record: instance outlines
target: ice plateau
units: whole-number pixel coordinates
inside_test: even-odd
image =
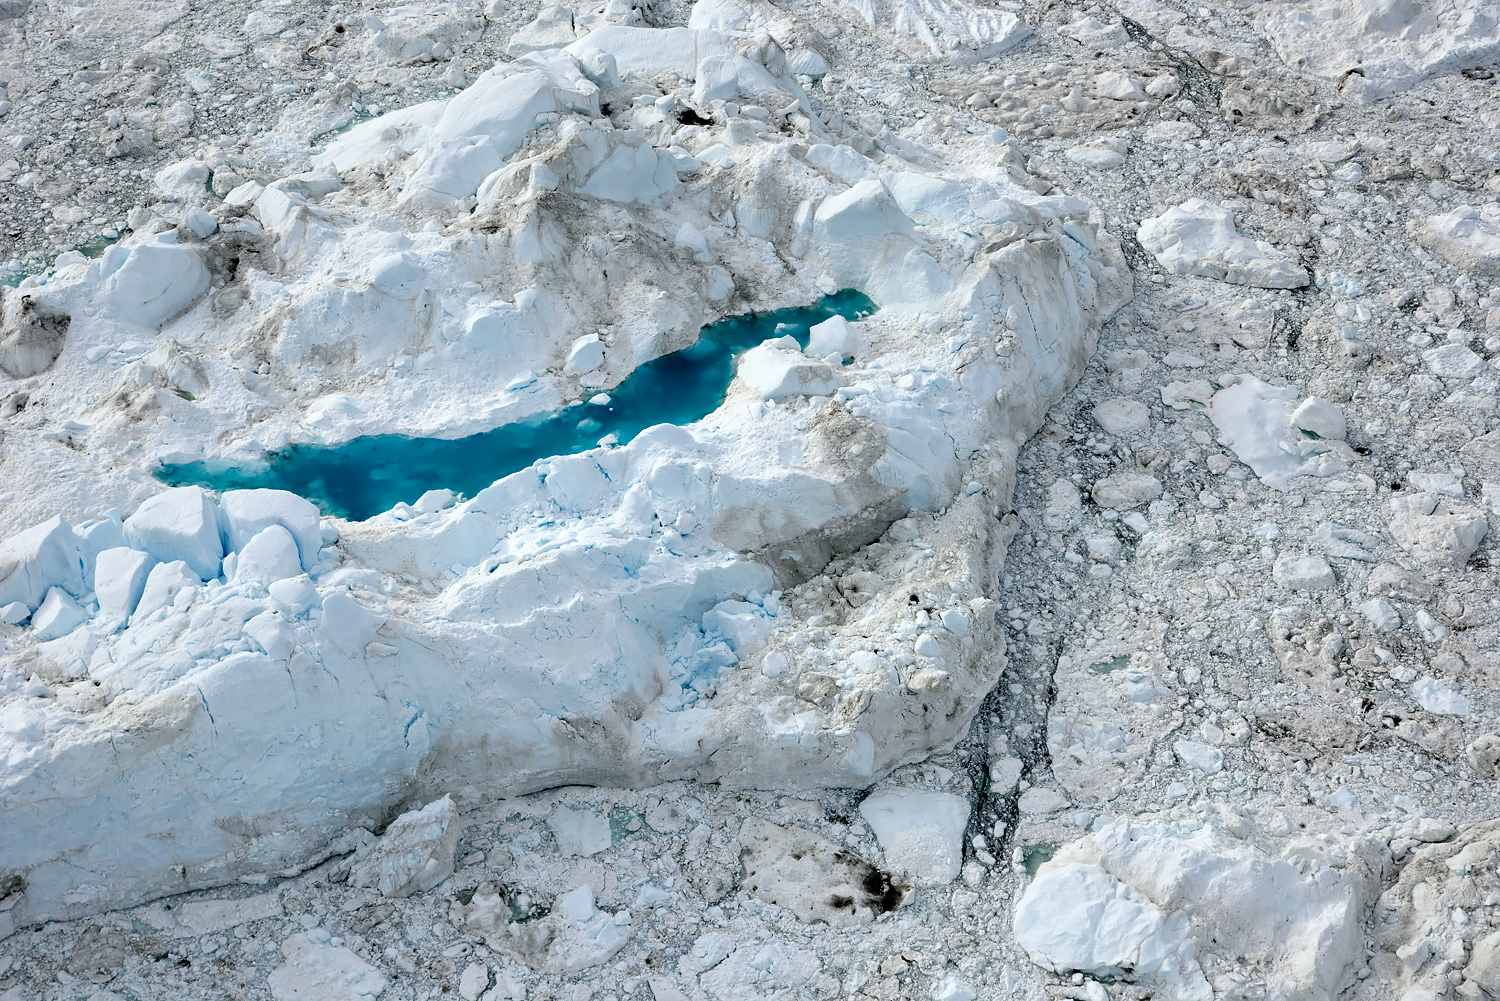
[[[6,922],[71,917],[175,892],[314,864],[403,801],[451,793],[461,805],[576,782],[633,785],[686,777],[777,788],[863,785],[958,738],[1003,666],[991,634],[1017,451],[1091,354],[1099,326],[1127,296],[1122,256],[1089,203],[1018,187],[985,139],[941,153],[897,141],[878,159],[838,142],[815,117],[778,49],[705,27],[604,26],[563,48],[539,48],[492,67],[457,95],[369,119],[334,140],[307,171],[229,195],[209,226],[128,236],[98,260],[71,260],[19,292],[69,323],[42,399],[100,398],[69,474],[36,482],[26,510],[61,514],[6,541],[0,596],[26,607],[32,625],[6,640],[6,657],[60,692],[45,703],[8,692],[1,714],[9,740],[0,781],[0,859],[24,882]],[[723,406],[697,425],[654,427],[626,445],[544,460],[454,504],[402,506],[359,524],[323,519],[307,501],[279,491],[152,490],[153,462],[257,454],[293,442],[380,433],[451,436],[525,418],[610,387],[643,362],[689,343],[704,322],[727,313],[806,302],[836,288],[859,288],[882,308],[865,322],[820,331],[810,357],[789,338],[748,351]],[[838,554],[897,530],[924,539],[946,557],[885,568],[893,583],[841,626],[797,621],[778,600]],[[661,94],[706,111],[694,125],[663,109]],[[843,694],[813,708],[798,693],[825,683]],[[262,360],[252,376],[231,365],[247,352]],[[286,954],[294,965],[318,953],[308,942]],[[933,609],[914,624],[912,599]]]

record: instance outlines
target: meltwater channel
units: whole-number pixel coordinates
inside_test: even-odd
[[[289,490],[312,500],[326,514],[362,521],[403,502],[413,502],[428,489],[447,488],[469,497],[499,479],[544,458],[587,451],[612,433],[622,446],[648,427],[668,423],[681,425],[700,420],[721,405],[733,376],[736,356],[770,338],[791,335],[805,348],[812,325],[837,314],[852,320],[870,315],[879,307],[857,290],[845,290],[826,296],[813,305],[727,318],[703,328],[694,345],[640,365],[611,392],[608,405],[581,403],[528,420],[458,439],[388,435],[358,437],[339,445],[297,444],[248,464],[211,460],[161,466],[156,477],[173,486],[195,484],[217,490],[264,487]]]

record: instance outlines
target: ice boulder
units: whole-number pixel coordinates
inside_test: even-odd
[[[363,16],[366,31],[365,58],[377,63],[389,61],[396,64],[449,59],[461,45],[478,39],[484,23],[478,13],[451,3],[430,2],[384,6]]]
[[[1269,244],[1240,236],[1236,231],[1232,211],[1215,206],[1200,198],[1193,198],[1155,217],[1144,219],[1138,229],[1137,236],[1144,248],[1172,273],[1180,275],[1198,275],[1230,283],[1269,288],[1297,288],[1308,284],[1309,274],[1289,257]]]
[[[674,239],[674,247],[690,252],[696,262],[702,264],[709,263],[713,259],[709,251],[706,235],[697,227],[689,222],[684,222],[679,228]]]
[[[184,311],[208,289],[210,278],[208,270],[198,252],[191,247],[179,245],[163,238],[172,234],[164,234],[124,251],[111,248],[105,255],[106,269],[109,273],[104,289],[105,299],[123,321],[142,327],[157,327]]]
[[[317,558],[322,542],[319,511],[311,502],[289,491],[270,489],[227,490],[221,497],[219,507],[223,525],[223,540],[227,551],[240,552],[252,538],[273,524],[288,530],[295,542],[303,569],[310,569]]]
[[[842,386],[843,379],[825,362],[811,361],[802,353],[796,341],[788,336],[766,342],[744,353],[739,360],[737,378],[764,399],[778,399],[802,395],[827,395]]]
[[[909,789],[888,789],[871,794],[859,805],[860,812],[875,834],[881,846],[888,867],[909,877],[920,886],[944,886],[959,876],[963,859],[963,836],[969,820],[970,806],[967,800],[953,794]]]
[[[1488,522],[1484,512],[1476,508],[1449,500],[1435,493],[1418,492],[1392,499],[1389,525],[1392,536],[1400,546],[1421,562],[1433,567],[1455,569],[1463,568],[1487,534]]]
[[[141,598],[149,574],[156,561],[149,553],[123,546],[104,550],[96,559],[94,576],[96,593],[101,617],[110,622],[124,623],[135,610]]]
[[[711,55],[733,56],[736,47],[734,41],[715,31],[681,28],[659,29],[629,26],[605,25],[568,46],[566,50],[585,64],[603,57],[613,64],[615,72],[622,77],[661,77],[675,74],[685,80],[693,80],[700,62]]]
[[[368,412],[364,403],[349,394],[341,393],[333,393],[316,400],[308,407],[305,422],[310,427],[320,429],[345,428],[351,425],[357,426],[366,416]]]
[[[1418,243],[1466,271],[1481,276],[1500,277],[1500,202],[1491,202],[1480,208],[1468,205],[1458,207],[1449,213],[1410,220],[1407,231]]]
[[[81,551],[85,577],[84,584],[85,590],[93,589],[96,579],[97,557],[106,550],[124,546],[123,526],[117,514],[110,517],[86,523],[76,529]]]
[[[864,0],[855,7],[870,27],[890,36],[892,42],[915,60],[967,64],[987,60],[1018,44],[1031,35],[1031,29],[1018,14],[960,0],[946,0],[941,4],[928,3],[923,0]]]
[[[612,835],[609,819],[599,812],[559,806],[549,815],[547,823],[554,836],[559,852],[564,855],[591,856],[609,848],[612,843]]]
[[[267,584],[299,575],[302,571],[297,544],[290,531],[278,524],[267,527],[252,538],[238,553],[235,568],[235,580],[242,582],[258,582]]]
[[[822,77],[830,71],[831,49],[825,38],[804,21],[764,0],[698,0],[693,5],[687,24],[687,28],[707,30],[739,38],[753,38],[768,34],[785,53],[786,69],[791,73]]]
[[[1424,676],[1412,684],[1412,693],[1424,710],[1437,715],[1466,716],[1469,711],[1469,702],[1467,698],[1431,676]]]
[[[31,617],[31,624],[39,639],[43,641],[57,639],[71,632],[85,621],[86,615],[71,595],[61,588],[53,586],[47,593],[41,605]]]
[[[1015,940],[1036,964],[1063,975],[1074,971],[1115,978],[1128,974],[1136,980],[1146,980],[1172,998],[1210,999],[1212,994],[1193,958],[1184,921],[1168,922],[1165,915],[1149,898],[1113,877],[1101,865],[1073,862],[1045,868],[1027,889],[1014,915]]]
[[[164,562],[181,560],[204,580],[216,578],[219,574],[221,561],[224,554],[214,505],[205,492],[196,485],[169,489],[146,500],[124,523],[125,538],[130,546],[147,552]]]
[[[374,888],[387,897],[402,897],[432,889],[452,874],[456,847],[460,829],[458,810],[448,795],[422,808],[402,814],[393,821],[384,833],[350,868],[349,883],[356,888]]]
[[[1325,411],[1334,409],[1311,397],[1299,403],[1294,388],[1274,386],[1247,374],[1213,394],[1207,413],[1225,443],[1267,485],[1284,491],[1293,475],[1331,476],[1346,470],[1353,453],[1349,446],[1334,436],[1341,424]],[[1309,424],[1324,429],[1326,437],[1312,431]]]
[[[610,913],[597,909],[592,889],[587,883],[557,897],[549,920],[552,934],[541,968],[554,973],[572,973],[606,962],[623,948],[631,934],[628,911]]]
[[[1359,101],[1370,101],[1408,89],[1426,77],[1489,63],[1500,49],[1500,29],[1491,6],[1480,0],[1461,0],[1449,4],[1427,3],[1416,0],[1292,0],[1257,7],[1257,24],[1283,61],[1295,70],[1323,78]]]
[[[72,320],[69,313],[43,301],[44,297],[35,289],[12,294],[0,286],[0,373],[18,379],[34,376],[51,368],[63,351]]]
[[[587,130],[574,134],[581,143],[594,136],[610,140],[608,151],[598,162],[575,172],[574,182],[570,186],[580,194],[616,202],[635,202],[649,200],[669,191],[678,184],[675,157],[667,151],[656,149],[647,142],[627,142],[616,134],[595,130]]]
[[[764,66],[740,55],[712,55],[701,61],[696,69],[696,79],[692,97],[695,103],[702,104],[716,100],[728,101],[740,97],[757,97],[784,92],[784,87]]]
[[[153,179],[153,185],[165,201],[200,204],[205,202],[210,194],[209,187],[211,172],[207,164],[198,159],[187,159],[166,166],[157,171]]]
[[[1209,826],[1188,832],[1162,824],[1136,824],[1120,818],[1065,848],[1043,865],[1015,908],[1014,927],[1017,942],[1037,964],[1060,974],[1078,973],[1136,981],[1160,998],[1206,1001],[1215,996],[1207,980],[1249,965],[1266,981],[1266,994],[1304,1001],[1328,1001],[1340,993],[1356,959],[1362,959],[1364,909],[1378,888],[1379,852],[1365,842],[1352,842],[1332,853],[1322,847],[1283,861]]]
[[[436,143],[426,158],[407,180],[398,199],[403,205],[408,203],[430,208],[439,208],[475,194],[484,178],[504,165],[501,155],[487,136],[470,136]]]
[[[156,564],[148,574],[139,599],[131,618],[132,623],[145,618],[154,612],[171,605],[182,588],[197,586],[202,580],[182,560]]]
[[[285,962],[270,972],[266,982],[272,998],[277,1001],[372,1001],[384,991],[388,981],[380,972],[349,949],[334,945],[326,930],[316,929],[292,935],[282,943],[281,949]]]
[[[762,606],[750,602],[730,600],[721,602],[704,614],[702,620],[704,633],[712,637],[723,637],[738,658],[744,659],[763,648],[773,627],[773,623]]]
[[[395,298],[409,300],[421,294],[426,284],[426,273],[419,259],[409,252],[399,252],[380,256],[370,263],[370,282],[372,287]]]
[[[567,46],[577,39],[574,10],[560,5],[544,5],[534,19],[513,33],[506,48],[506,53],[513,57],[536,51],[540,51]]]
[[[842,359],[854,356],[859,349],[859,336],[855,327],[844,317],[836,315],[811,327],[806,354],[820,359],[836,353]]]
[[[433,130],[432,139],[435,149],[431,156],[441,161],[433,170],[443,169],[443,162],[459,155],[460,147],[443,147],[444,141],[480,137],[485,138],[499,156],[503,157],[518,149],[527,133],[535,128],[537,115],[559,110],[549,75],[538,69],[518,72],[487,73],[449,102]]]
[[[1319,438],[1337,440],[1345,439],[1347,432],[1347,423],[1343,414],[1331,403],[1318,397],[1307,397],[1290,415],[1289,422],[1292,427]]]
[[[0,608],[18,602],[34,611],[41,603],[49,589],[55,586],[81,596],[85,591],[82,555],[79,539],[70,525],[57,516],[0,543]]]
[[[820,204],[814,216],[813,234],[819,243],[853,244],[895,235],[911,236],[914,231],[913,223],[903,212],[888,190],[877,179],[864,179],[845,191],[827,198]]]
[[[568,359],[565,365],[565,373],[572,375],[585,374],[594,370],[604,363],[605,355],[605,346],[597,335],[589,334],[576,338],[570,347]]]

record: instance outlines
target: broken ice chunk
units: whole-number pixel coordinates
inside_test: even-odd
[[[1297,475],[1331,476],[1347,469],[1352,450],[1342,441],[1325,439],[1321,434],[1307,435],[1294,422],[1296,414],[1332,432],[1338,427],[1320,407],[1305,409],[1311,398],[1300,406],[1295,403],[1298,395],[1292,388],[1272,386],[1252,376],[1244,375],[1214,394],[1208,410],[1209,417],[1221,434],[1223,442],[1268,486],[1285,491],[1291,477]]]
[[[836,353],[842,358],[851,357],[857,353],[858,336],[855,329],[845,317],[836,315],[811,327],[808,346],[805,352],[812,357],[823,358]]]
[[[1420,561],[1434,567],[1460,568],[1465,565],[1487,533],[1488,523],[1482,511],[1465,505],[1455,504],[1436,494],[1418,493],[1411,496],[1399,497],[1391,502],[1392,512],[1389,527],[1397,543]]]
[[[1334,586],[1336,579],[1331,566],[1322,557],[1286,555],[1279,558],[1273,566],[1273,578],[1277,583],[1295,590],[1310,591],[1325,590]]]
[[[97,558],[95,572],[95,588],[101,616],[109,621],[123,623],[134,611],[141,597],[148,576],[156,561],[147,553],[127,547],[114,547],[101,552]]]
[[[1407,231],[1416,241],[1459,267],[1478,275],[1500,275],[1500,203],[1490,202],[1480,208],[1469,205],[1460,206],[1449,213],[1410,220]]]
[[[1440,378],[1463,379],[1472,378],[1485,370],[1487,365],[1483,358],[1464,344],[1451,343],[1422,352],[1422,358],[1432,373]]]
[[[124,523],[125,538],[132,547],[146,551],[163,562],[182,561],[203,580],[218,578],[223,552],[215,506],[200,487],[186,486],[166,490],[146,500]]]
[[[874,832],[889,866],[923,886],[944,886],[958,877],[963,861],[963,834],[969,820],[970,806],[967,800],[952,794],[892,788],[872,794],[860,804],[860,812]]]
[[[105,299],[122,321],[142,327],[157,327],[181,313],[209,288],[210,275],[198,251],[190,247],[175,244],[175,230],[127,250],[112,246],[105,254],[105,270],[109,274],[104,291]]]
[[[1150,425],[1149,409],[1141,401],[1124,398],[1114,398],[1095,404],[1092,413],[1095,421],[1110,435],[1125,436],[1148,429]]]
[[[1431,676],[1424,676],[1415,681],[1412,686],[1413,695],[1424,710],[1437,715],[1465,716],[1469,713],[1469,700]]]
[[[596,909],[592,888],[585,884],[557,897],[548,918],[553,934],[541,964],[548,972],[571,973],[606,962],[623,948],[631,934],[630,915],[625,909],[613,914]]]
[[[353,887],[377,889],[384,897],[402,897],[431,889],[450,876],[454,866],[454,855],[460,827],[457,809],[449,795],[422,808],[403,814],[393,821],[382,836],[351,866],[349,882]]]
[[[315,929],[309,932],[293,935],[281,944],[286,963],[270,973],[267,983],[274,1001],[371,1001],[383,991],[387,982],[381,973],[346,947],[330,945],[331,939],[325,930]]]
[[[185,588],[198,585],[201,579],[190,570],[185,562],[179,560],[166,563],[160,563],[152,568],[147,576],[141,595],[131,616],[131,622],[143,620],[154,612],[173,603],[178,593]]]
[[[1332,404],[1316,396],[1305,399],[1292,413],[1289,420],[1291,426],[1320,438],[1327,439],[1344,440],[1347,429],[1345,419],[1341,412]]]
[[[235,568],[235,580],[242,582],[271,583],[301,574],[302,568],[295,539],[288,530],[280,525],[271,525],[261,531],[248,542],[239,553]]]
[[[593,371],[603,364],[605,357],[605,346],[597,335],[589,334],[577,338],[571,346],[565,368],[566,374],[579,375]]]
[[[1392,632],[1401,625],[1401,618],[1397,610],[1387,601],[1381,598],[1373,598],[1358,606],[1357,610],[1378,630],[1382,632]]]
[[[804,355],[794,339],[787,337],[764,343],[741,356],[736,377],[763,399],[778,399],[801,395],[818,396],[830,394],[844,383],[842,379],[827,362],[812,362]]]
[[[1174,743],[1174,750],[1178,758],[1186,764],[1199,771],[1210,774],[1220,772],[1223,767],[1223,753],[1219,749],[1200,742],[1188,740],[1179,740]]]
[[[71,632],[84,622],[86,616],[73,597],[61,588],[53,587],[47,593],[39,608],[31,617],[31,624],[40,640],[46,641],[59,638]]]
[[[53,518],[0,543],[0,607],[21,602],[29,611],[37,608],[51,587],[59,586],[80,596],[84,595],[84,570],[80,541],[71,526],[60,517]]]
[[[1236,284],[1267,288],[1297,288],[1309,284],[1308,273],[1270,244],[1240,236],[1235,230],[1233,211],[1215,206],[1198,197],[1168,209],[1161,215],[1143,220],[1136,234],[1142,245],[1170,272],[1180,275],[1198,275]]]
[[[602,815],[592,811],[558,807],[549,817],[547,822],[557,842],[559,851],[565,855],[590,856],[610,847],[612,837],[608,819]]]
[[[1143,474],[1122,473],[1101,478],[1093,484],[1091,495],[1095,503],[1108,510],[1123,511],[1139,506],[1161,495],[1163,488],[1159,479]]]

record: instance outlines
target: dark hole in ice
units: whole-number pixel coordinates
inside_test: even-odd
[[[909,889],[905,883],[898,880],[888,873],[870,866],[863,879],[862,888],[867,896],[867,903],[876,914],[885,913],[895,910],[904,900]]]

